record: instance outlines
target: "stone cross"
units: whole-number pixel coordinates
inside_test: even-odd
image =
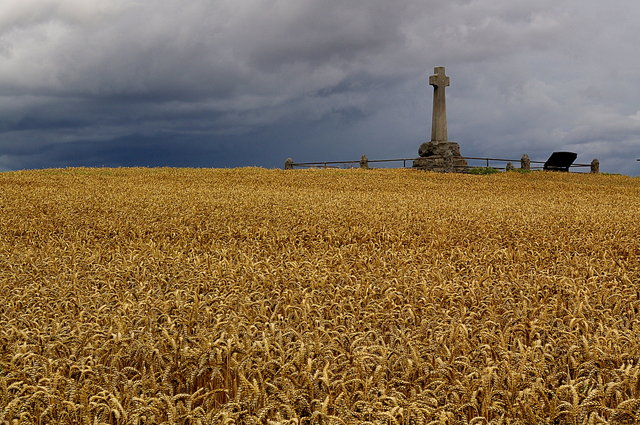
[[[446,110],[445,87],[450,86],[450,81],[449,77],[445,75],[445,67],[435,67],[434,70],[435,75],[431,75],[429,78],[429,84],[434,86],[432,121],[432,135],[431,140],[435,142],[448,140],[447,127]]]
[[[462,172],[469,168],[465,158],[461,156],[459,143],[448,141],[446,111],[445,88],[450,85],[450,79],[446,76],[444,67],[434,67],[435,75],[429,76],[429,84],[434,86],[432,123],[432,134],[431,141],[423,143],[419,146],[418,153],[420,157],[413,161],[413,167],[417,169],[440,172]]]

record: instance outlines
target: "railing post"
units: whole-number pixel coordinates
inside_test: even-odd
[[[530,160],[527,154],[523,154],[520,161],[521,163],[521,169],[524,170],[530,170]]]
[[[368,163],[368,159],[366,155],[362,155],[360,161],[360,168],[364,169],[368,169],[369,167]]]
[[[506,171],[511,171],[515,170],[515,168],[512,163],[512,162],[508,161],[510,162],[507,162],[506,167]]]
[[[294,163],[294,162],[292,158],[287,158],[284,164],[284,168],[285,170],[289,170],[293,169]]]
[[[596,174],[600,172],[599,165],[599,160],[597,159],[593,159],[591,163],[591,173],[592,173]]]

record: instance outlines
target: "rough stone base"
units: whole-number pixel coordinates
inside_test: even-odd
[[[420,158],[413,161],[413,167],[422,170],[447,173],[456,172],[463,173],[467,171],[467,163],[464,159],[452,157],[450,158],[434,158],[427,157],[423,158]]]
[[[413,167],[418,169],[437,172],[466,172],[468,163],[461,157],[459,143],[446,141],[441,142],[432,141],[421,144],[418,153],[421,158],[413,161]]]
[[[432,141],[423,143],[419,148],[418,153],[419,157],[442,156],[449,154],[453,156],[461,156],[459,144],[455,142],[443,141]]]

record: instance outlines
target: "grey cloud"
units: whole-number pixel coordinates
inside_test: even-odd
[[[303,0],[168,0],[161,2],[113,0],[5,0],[0,9],[0,167],[8,168],[68,164],[62,157],[77,158],[77,163],[92,164],[102,155],[107,165],[150,161],[154,143],[164,159],[194,157],[194,164],[210,153],[212,164],[234,164],[280,166],[278,158],[295,154],[310,159],[344,159],[362,153],[374,156],[411,156],[429,133],[430,93],[426,78],[434,66],[445,65],[453,83],[448,92],[450,136],[462,144],[463,153],[494,156],[528,152],[541,158],[553,150],[570,148],[584,155],[599,155],[605,171],[611,163],[621,172],[636,173],[636,165],[622,160],[638,151],[639,60],[635,54],[640,7],[629,0],[604,5],[594,0],[482,1],[355,0],[350,2]],[[249,146],[269,146],[270,153],[251,157]],[[129,162],[117,158],[117,148],[128,152]],[[73,148],[86,153],[72,156]]]

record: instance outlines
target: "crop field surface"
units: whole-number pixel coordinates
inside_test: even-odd
[[[640,179],[622,176],[535,172],[480,176],[439,174],[407,170],[118,169],[76,169],[0,172],[0,424],[350,424],[640,424]]]

